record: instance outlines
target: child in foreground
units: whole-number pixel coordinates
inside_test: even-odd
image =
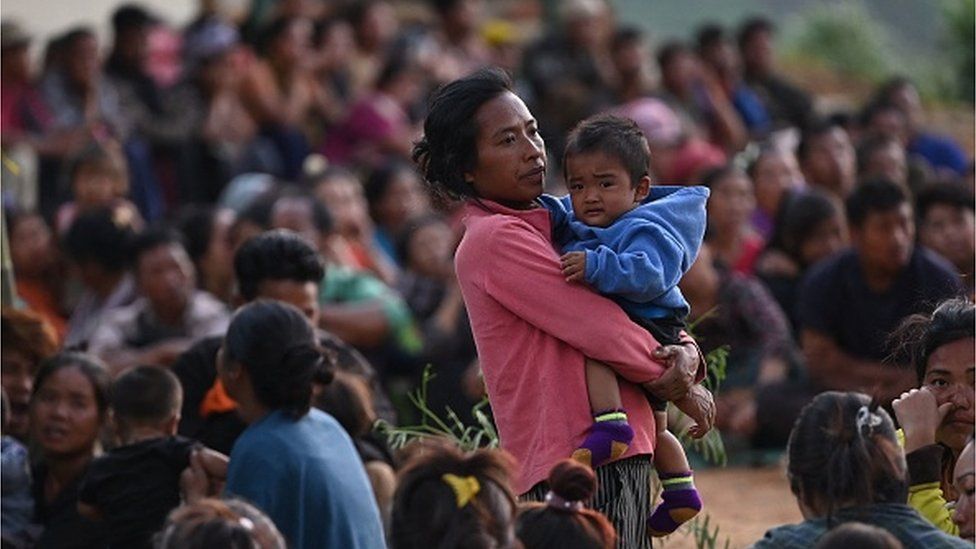
[[[589,283],[594,289],[614,299],[636,323],[648,330],[660,344],[679,344],[689,307],[676,284],[695,261],[706,227],[705,208],[709,190],[702,187],[650,186],[648,143],[635,122],[614,116],[599,115],[580,122],[568,138],[563,164],[569,195],[560,199],[544,195],[541,199],[552,214],[554,241],[564,254],[560,259],[567,282]],[[655,412],[657,435],[654,464],[663,486],[663,500],[648,520],[648,532],[655,536],[667,535],[699,512],[702,503],[693,483],[691,470],[679,440],[667,430],[666,403],[649,396]],[[581,447],[572,455],[576,459],[595,467],[622,456],[635,436],[622,406],[616,375],[606,365],[587,360],[586,367],[587,388],[594,421]],[[703,436],[709,427],[696,425],[690,430],[694,437]]]
[[[182,391],[177,378],[168,370],[158,367],[142,366],[129,370],[113,383],[111,403],[115,421],[116,433],[121,445],[95,460],[90,467],[82,483],[79,494],[79,512],[90,519],[107,521],[110,547],[127,548],[151,547],[152,537],[163,525],[168,513],[180,504],[180,475],[188,466],[193,453],[200,460],[211,482],[222,482],[226,475],[227,457],[206,448],[191,440],[175,436],[182,406]]]

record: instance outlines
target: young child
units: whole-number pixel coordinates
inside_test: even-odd
[[[211,482],[222,482],[226,475],[227,457],[204,448],[191,440],[176,436],[182,402],[182,391],[177,378],[168,370],[158,367],[142,366],[129,370],[113,383],[111,403],[114,415],[116,434],[122,445],[95,460],[90,467],[80,487],[78,508],[81,514],[93,520],[107,520],[110,547],[125,548],[151,547],[152,535],[161,528],[169,512],[180,504],[180,475],[190,462],[192,453],[198,456]]]
[[[616,300],[634,321],[649,331],[660,344],[678,344],[689,307],[676,285],[695,260],[703,238],[706,223],[704,207],[710,192],[704,187],[650,187],[648,143],[634,121],[601,114],[581,122],[568,137],[564,159],[565,176],[570,195],[559,199],[544,195],[541,199],[552,214],[554,242],[561,248],[563,272],[569,282],[587,283]],[[701,501],[692,481],[692,473],[679,440],[667,430],[666,403],[650,397],[655,413],[658,438],[653,462],[663,485],[663,502],[648,519],[648,532],[656,536],[668,534],[700,511]],[[587,360],[586,375],[589,399],[595,421],[573,458],[596,467],[625,453],[634,435],[623,409],[615,374],[605,365]],[[705,434],[695,426],[692,433],[699,436]]]
[[[57,234],[64,235],[79,213],[103,207],[112,207],[136,222],[137,229],[142,227],[142,219],[135,205],[126,198],[129,192],[129,177],[125,161],[117,145],[112,143],[100,144],[93,143],[82,151],[74,160],[70,173],[70,185],[72,193],[72,200],[62,205],[57,211],[55,225]]]

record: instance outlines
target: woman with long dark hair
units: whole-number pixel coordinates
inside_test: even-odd
[[[596,469],[599,486],[592,505],[607,514],[616,527],[623,547],[648,547],[645,522],[650,512],[649,478],[655,441],[654,416],[639,384],[657,380],[650,386],[661,399],[674,400],[688,394],[694,396],[703,420],[711,409],[710,395],[692,381],[705,370],[696,345],[660,346],[648,333],[631,321],[615,303],[583,287],[566,283],[552,242],[549,212],[536,201],[543,192],[547,162],[545,146],[534,118],[520,98],[512,92],[508,76],[490,68],[447,84],[432,97],[422,140],[416,145],[413,156],[434,192],[464,200],[465,234],[456,254],[455,265],[464,301],[468,311],[502,446],[517,458],[521,467],[514,487],[524,500],[541,500],[548,490],[545,481],[552,466],[574,453],[591,423],[583,366],[587,357],[607,363],[621,378],[621,398],[637,434],[623,458]]]
[[[293,306],[271,301],[256,301],[239,309],[232,320],[218,356],[218,374],[229,395],[237,402],[240,415],[248,425],[235,444],[231,456],[225,492],[248,499],[268,514],[293,548],[372,548],[385,546],[379,514],[366,473],[350,438],[336,420],[323,412],[310,408],[313,384],[332,381],[332,365],[318,345],[314,330],[302,313]]]

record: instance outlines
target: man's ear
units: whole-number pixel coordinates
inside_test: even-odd
[[[635,190],[635,194],[634,201],[639,202],[643,201],[648,196],[649,192],[649,188],[651,184],[651,179],[649,175],[644,175],[637,183]]]

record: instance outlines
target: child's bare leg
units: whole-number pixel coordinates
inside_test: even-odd
[[[654,411],[657,434],[657,441],[653,458],[655,470],[660,474],[685,473],[691,469],[680,441],[667,429],[667,411]]]
[[[587,358],[585,368],[588,394],[591,412],[594,418],[594,422],[581,446],[573,454],[573,458],[592,467],[596,467],[618,458],[627,450],[635,434],[627,422],[626,413],[623,409],[616,375],[608,366]]]
[[[586,382],[591,411],[594,415],[609,410],[618,410],[622,408],[622,403],[616,374],[607,366],[600,362],[587,358],[585,364]]]
[[[663,488],[661,504],[655,508],[647,522],[649,535],[657,537],[670,534],[682,524],[698,514],[702,506],[700,497],[693,483],[693,475],[681,442],[667,428],[667,411],[654,411],[657,430],[657,442],[654,455],[654,464]]]

